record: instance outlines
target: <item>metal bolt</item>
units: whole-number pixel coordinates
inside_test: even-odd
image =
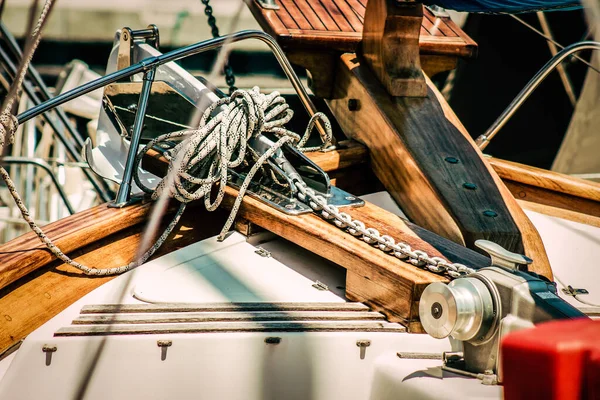
[[[287,209],[291,210],[296,208],[296,205],[294,204],[288,204],[284,207]]]
[[[52,354],[57,351],[57,346],[52,346],[45,344],[44,344],[42,348],[42,352],[46,353],[45,361],[45,365],[50,367],[52,358]]]
[[[494,218],[498,216],[498,214],[494,211],[490,210],[486,210],[482,212],[484,216]]]
[[[443,312],[443,308],[440,303],[436,302],[433,305],[432,303],[431,312],[432,316],[436,319],[438,319],[442,316]]]
[[[123,35],[123,39],[124,41],[128,41],[129,39],[129,37],[127,31],[125,31],[121,34]]]
[[[168,347],[172,346],[172,341],[170,340],[158,340],[157,342],[157,346],[161,348],[161,361],[165,361],[166,360],[167,352]]]
[[[261,247],[258,247],[256,251],[255,249],[255,253],[259,255],[259,256],[266,257],[271,257],[271,253],[267,250]]]
[[[477,187],[474,183],[466,182],[462,184],[465,189],[472,190],[476,190],[477,188]]]
[[[268,337],[263,341],[267,344],[279,344],[281,341],[281,337]]]
[[[357,111],[359,108],[359,103],[358,99],[354,99],[352,98],[348,100],[348,110],[351,111]]]
[[[445,161],[451,164],[457,164],[459,161],[460,160],[454,157],[447,157],[446,156]]]
[[[137,105],[136,104],[132,104],[130,105],[126,108],[130,111],[135,111],[137,109]]]
[[[366,354],[366,348],[370,346],[372,341],[364,339],[366,340],[357,340],[356,344],[360,349],[360,359],[362,360],[365,358]]]
[[[345,199],[349,201],[353,201],[357,199],[353,196],[346,196]]]

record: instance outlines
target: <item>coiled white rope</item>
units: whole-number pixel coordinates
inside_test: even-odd
[[[238,196],[219,237],[222,240],[234,221],[248,186],[256,173],[270,156],[288,142],[303,146],[311,134],[317,120],[323,121],[329,140],[331,136],[331,126],[326,116],[321,113],[314,114],[309,123],[305,133],[302,137],[283,127],[292,118],[293,112],[277,91],[267,95],[259,93],[258,86],[249,91],[237,90],[229,97],[221,99],[210,106],[204,113],[198,129],[180,131],[162,135],[148,143],[137,155],[135,171],[139,171],[139,165],[144,154],[156,144],[178,138],[183,139],[177,146],[164,154],[170,162],[167,177],[163,178],[154,191],[142,184],[137,173],[133,176],[139,187],[155,199],[165,190],[181,204],[173,219],[153,246],[144,253],[140,258],[120,267],[101,269],[91,268],[75,261],[64,254],[45,234],[34,221],[18,193],[14,184],[7,171],[0,166],[0,175],[4,180],[24,219],[39,238],[55,256],[65,263],[80,270],[87,275],[102,276],[120,274],[141,265],[158,250],[178,223],[188,202],[203,199],[207,211],[214,211],[222,203],[229,168],[239,167],[246,157],[248,139],[267,131],[279,137],[272,147],[259,157],[249,171],[239,190]],[[167,186],[168,174],[175,174],[172,186]],[[213,187],[218,184],[215,200],[211,202]],[[304,151],[318,149],[313,147],[309,148],[299,147]],[[220,107],[224,108],[213,117],[213,113]],[[180,165],[175,172],[173,165]],[[182,162],[174,163],[179,157]]]
[[[228,168],[239,167],[246,157],[248,139],[263,133],[271,133],[279,138],[270,149],[260,156],[255,156],[255,161],[239,189],[239,194],[227,220],[219,236],[220,241],[231,227],[246,191],[252,179],[268,158],[286,143],[291,142],[301,151],[314,151],[322,147],[304,147],[318,120],[322,121],[327,135],[325,143],[329,143],[332,135],[330,122],[323,113],[314,113],[302,137],[284,127],[293,117],[293,112],[280,94],[276,91],[269,94],[262,94],[257,86],[248,91],[238,89],[229,96],[214,103],[204,112],[198,129],[173,132],[162,135],[151,141],[138,153],[134,169],[139,171],[139,165],[144,155],[155,145],[175,139],[185,139],[172,149],[164,153],[165,158],[170,161],[167,176],[160,181],[155,190],[146,187],[136,174],[134,178],[137,185],[156,200],[164,190],[170,190],[169,195],[183,204],[204,198],[204,205],[208,211],[214,211],[222,202],[228,175]],[[168,176],[174,173],[174,184],[167,189]],[[215,117],[211,116],[220,108],[224,108]],[[218,186],[216,196],[211,192]],[[178,157],[180,162],[174,162]],[[173,170],[177,164],[177,171]]]

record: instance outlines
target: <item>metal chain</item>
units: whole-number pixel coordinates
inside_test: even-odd
[[[204,13],[208,18],[208,25],[210,26],[213,37],[216,38],[220,36],[219,30],[216,24],[216,19],[213,15],[213,10],[209,3],[210,3],[210,0],[200,0],[205,7]],[[232,70],[228,60],[225,64],[224,69],[226,83],[229,87],[229,94],[231,95],[237,88],[235,85],[235,77]]]
[[[306,183],[299,179],[295,179],[294,183],[298,189],[297,196],[299,200],[308,205],[318,215],[334,224],[339,228],[393,256],[434,273],[447,276],[452,279],[461,277],[475,272],[475,270],[462,264],[456,263],[451,263],[440,257],[431,257],[426,252],[419,250],[413,250],[410,245],[403,242],[397,242],[390,236],[380,234],[376,229],[366,227],[364,223],[359,220],[353,220],[350,215],[339,211],[338,207],[328,204],[325,198],[317,193],[312,189],[307,187]]]

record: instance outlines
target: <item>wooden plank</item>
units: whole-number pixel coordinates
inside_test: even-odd
[[[225,303],[178,303],[156,304],[119,304],[87,305],[82,308],[81,314],[127,313],[182,313],[217,312],[221,313],[226,312],[272,312],[276,311],[283,312],[362,312],[370,311],[366,305],[359,303],[351,303],[345,302],[333,303],[309,302],[305,303],[299,302],[262,302],[258,303],[244,302],[240,303],[232,302]]]
[[[311,30],[314,28],[303,14],[298,8],[293,0],[279,0],[280,5],[284,8],[295,23],[295,25],[300,29],[304,29]],[[292,28],[289,25],[288,28]]]
[[[535,261],[530,265],[530,269],[552,280],[553,278],[551,269],[546,251],[539,233],[533,224],[525,214],[499,176],[494,170],[490,163],[485,160],[484,165],[495,182],[503,199],[520,231],[525,254]],[[443,97],[441,93],[430,83],[442,109],[445,117],[453,124],[473,148],[477,148],[472,138]]]
[[[524,209],[529,210],[546,215],[595,227],[600,227],[600,216],[591,215],[570,210],[563,208],[542,204],[535,202],[521,200],[517,200],[518,204]]]
[[[353,31],[358,32],[362,32],[363,23],[358,18],[354,10],[347,2],[347,0],[332,0],[350,25]]]
[[[368,150],[364,145],[352,140],[339,141],[337,150],[325,152],[318,151],[305,153],[306,156],[318,165],[326,172],[330,172],[348,167],[360,165],[368,161]]]
[[[269,10],[260,7],[255,0],[248,3],[253,14],[263,29],[274,36],[283,47],[293,50],[316,50],[334,52],[356,52],[362,39],[362,26],[364,19],[366,1],[350,0],[328,0],[322,2],[318,0],[285,0],[285,5],[281,11],[282,17],[278,16],[279,11]],[[419,42],[422,54],[445,55],[456,57],[473,57],[476,53],[476,43],[470,38],[448,18],[437,18],[425,7],[424,12],[424,24],[421,28]],[[428,27],[438,33],[442,36],[435,36],[429,33]],[[296,15],[300,21],[292,22]],[[290,30],[296,31],[290,37]],[[341,30],[337,23],[342,24]],[[283,24],[282,19],[288,21]]]
[[[360,22],[364,22],[364,15],[366,8],[366,7],[361,4],[358,0],[346,0],[349,6],[356,15]],[[361,32],[362,30],[362,25],[360,30]]]
[[[595,201],[554,191],[547,189],[512,181],[504,179],[504,181],[507,187],[516,199],[548,206],[555,208],[595,217],[600,217],[600,202]]]
[[[339,27],[331,17],[327,11],[319,0],[306,0],[312,9],[321,21],[325,27],[329,31],[340,31]]]
[[[322,6],[335,22],[338,27],[340,31],[347,32],[356,32],[350,25],[344,15],[332,0],[319,0]]]
[[[285,39],[288,35],[288,31],[277,15],[275,10],[264,9],[254,1],[252,1],[247,3],[249,6],[251,12],[257,21],[265,31],[274,37],[278,40]]]
[[[265,321],[341,321],[378,320],[384,320],[384,316],[380,313],[376,312],[253,312],[249,313],[237,312],[207,312],[195,313],[172,313],[150,314],[115,314],[83,315],[73,320],[72,324],[76,325],[95,324],[138,324],[161,323],[197,323],[204,322]]]
[[[77,336],[92,336],[144,334],[209,333],[270,332],[378,332],[401,333],[407,330],[399,324],[384,322],[327,322],[323,321],[317,322],[247,322],[199,323],[128,325],[80,325],[61,328],[55,333],[54,337]]]
[[[106,203],[93,208],[67,217],[42,227],[44,231],[65,254],[74,251],[98,241],[110,235],[134,226],[144,220],[150,207],[150,203],[139,203],[125,209],[109,208]],[[28,233],[0,246],[0,289],[56,259],[33,231]]]
[[[362,68],[354,55],[343,55],[336,75],[337,79],[334,97],[329,104],[345,132],[352,137],[365,143],[371,150],[372,166],[378,177],[403,208],[412,221],[458,242],[463,238],[470,248],[476,239],[483,238],[494,241],[506,248],[516,252],[526,251],[535,261],[532,267],[534,271],[551,276],[551,272],[540,237],[522,211],[499,179],[494,178],[471,139],[444,118],[444,111],[431,85],[428,99],[393,98],[384,91],[368,70]],[[346,105],[349,98],[359,99],[360,107],[358,111],[349,112]],[[478,187],[474,191],[462,186],[466,182],[473,183]],[[531,239],[530,246],[524,249],[523,236]],[[497,217],[485,216],[487,210],[493,211]],[[445,161],[449,157],[456,158],[456,164]],[[524,223],[517,226],[514,214]],[[528,235],[520,234],[523,227],[527,228]],[[457,226],[460,231],[459,237],[455,234]],[[511,208],[506,204],[512,200]]]
[[[300,11],[309,22],[314,30],[326,30],[325,26],[319,17],[315,13],[311,7],[306,0],[295,0],[294,2]]]
[[[114,276],[89,278],[74,268],[54,261],[0,290],[0,353],[15,344],[84,295],[105,283],[115,278]],[[143,224],[138,225],[116,233],[69,254],[74,259],[83,264],[108,268],[124,265],[132,259],[137,251]],[[226,217],[222,212],[209,213],[198,209],[190,208],[183,216],[180,224],[151,259],[153,259],[203,239],[217,234]],[[164,224],[159,228],[163,229],[169,221],[170,216],[166,215]],[[81,220],[80,227],[85,230],[86,220]],[[131,207],[123,210],[131,210],[132,215],[134,211]],[[77,231],[70,234],[76,235]]]
[[[279,7],[281,8],[277,11],[277,15],[285,27],[285,28],[290,29],[300,29],[300,27],[296,22],[295,18],[292,17],[288,12],[285,7]]]
[[[600,203],[600,183],[590,181],[551,171],[529,166],[492,157],[488,160],[500,177],[507,180],[541,188],[554,192],[590,200]]]
[[[456,33],[451,29],[450,29],[446,23],[447,18],[441,18],[437,17],[432,14],[428,13],[424,13],[424,26],[425,24],[425,20],[427,20],[429,31],[432,36],[457,37]]]

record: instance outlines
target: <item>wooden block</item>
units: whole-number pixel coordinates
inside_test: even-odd
[[[423,15],[423,7],[421,3],[405,2],[399,2],[395,0],[370,0],[367,5],[364,22],[361,55],[390,95],[394,96],[423,97],[427,96],[427,87],[421,67],[419,52],[419,37]]]
[[[402,98],[390,96],[369,70],[351,53],[340,57],[333,98],[328,104],[346,134],[369,147],[372,169],[412,222],[475,250],[474,240],[485,239],[493,241],[513,252],[524,253],[533,259],[532,270],[550,278],[552,274],[541,238],[502,182],[482,156],[460,123],[452,120],[451,111],[432,84],[428,82],[428,94],[426,98]],[[354,111],[348,109],[347,104],[353,98],[359,105]]]

